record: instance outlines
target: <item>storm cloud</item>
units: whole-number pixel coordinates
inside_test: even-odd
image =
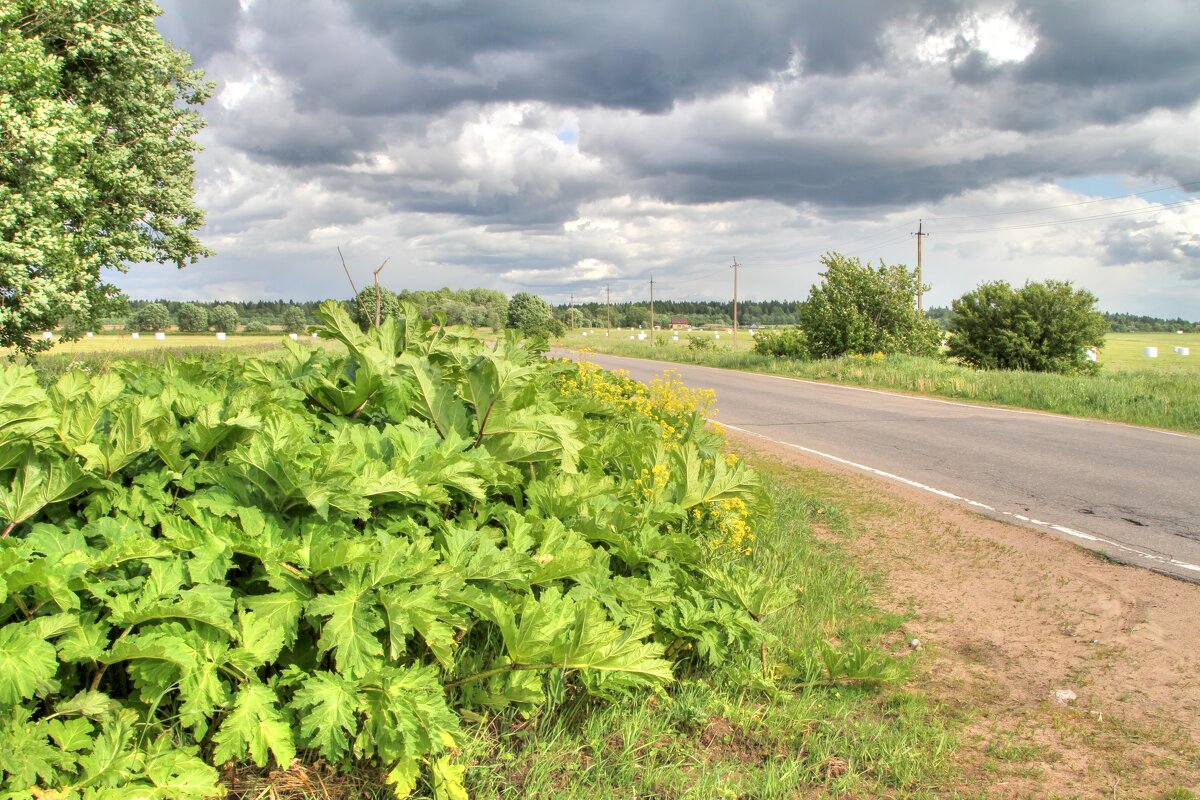
[[[1143,303],[1137,310],[1200,316],[1196,245],[1200,216],[1187,202],[1200,187],[1200,49],[1193,45],[1200,12],[1186,0],[1056,2],[928,0],[607,2],[444,0],[166,0],[159,28],[216,81],[198,166],[198,199],[210,210],[208,237],[220,255],[179,275],[173,291],[195,297],[242,280],[247,292],[319,297],[342,292],[325,261],[337,245],[376,263],[385,254],[413,265],[405,281],[543,289],[551,299],[608,285],[633,298],[650,269],[675,276],[679,294],[721,296],[705,278],[738,254],[754,294],[754,268],[761,269],[760,296],[803,296],[825,249],[860,249],[865,258],[911,261],[910,229],[917,219],[936,219],[929,257],[946,263],[932,300],[943,303],[982,279],[1062,277],[1088,285],[1109,305]],[[138,268],[122,284],[135,294],[164,291],[163,277]],[[1042,260],[1022,258],[1032,234],[1017,235],[1014,222],[1036,224]],[[1148,188],[1182,184],[1173,194],[1136,196]]]

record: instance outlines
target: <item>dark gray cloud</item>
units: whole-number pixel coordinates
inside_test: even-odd
[[[197,65],[202,65],[215,55],[234,48],[236,44],[236,36],[241,20],[241,11],[238,0],[205,0],[198,2],[191,0],[176,0],[164,4],[165,13],[158,18],[157,26],[161,34],[178,47],[188,51]]]
[[[206,68],[219,91],[206,110],[210,149],[197,166],[217,248],[241,248],[220,272],[220,286],[233,286],[244,265],[278,252],[313,265],[303,273],[317,281],[326,258],[303,249],[354,243],[377,262],[401,241],[435,273],[443,268],[460,276],[496,276],[500,286],[545,284],[583,289],[598,276],[635,276],[717,259],[736,244],[738,257],[784,266],[797,238],[836,247],[839,237],[820,238],[832,226],[876,226],[885,217],[961,202],[981,204],[1022,185],[1032,207],[1060,201],[1039,196],[1058,179],[1099,175],[1181,182],[1200,178],[1200,153],[1196,152],[1200,71],[1193,0],[771,0],[689,0],[585,2],[581,0],[166,0],[160,29]],[[1196,273],[1196,237],[1178,220],[1145,229],[1106,228],[1088,240],[1096,264],[1167,264],[1175,276]],[[1003,257],[1030,264],[1017,244]],[[280,286],[275,276],[239,288]],[[571,283],[576,264],[591,277]],[[1078,249],[1066,242],[1063,260]]]

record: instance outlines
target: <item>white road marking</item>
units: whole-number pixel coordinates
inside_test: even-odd
[[[723,427],[789,447],[866,472],[899,482],[917,489],[989,512],[1009,517],[1028,524],[1046,528],[1070,537],[1103,545],[1143,559],[1200,574],[1200,566],[1136,548],[1106,538],[1053,523],[1036,519],[1013,512],[1001,510],[986,504],[888,472],[807,447],[773,438],[760,433],[716,420],[712,420]]]

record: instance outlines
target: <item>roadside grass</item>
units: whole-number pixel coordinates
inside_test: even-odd
[[[678,343],[659,333],[659,345],[605,336],[597,336],[567,336],[557,346],[610,354],[740,370],[835,383],[873,387],[988,404],[1003,405],[1195,433],[1200,431],[1200,353],[1183,358],[1170,350],[1176,344],[1189,348],[1188,340],[1200,340],[1200,335],[1110,335],[1113,363],[1092,377],[1013,371],[975,371],[943,359],[902,356],[849,357],[811,361],[764,356],[754,352],[740,334],[736,349],[697,350],[687,347],[683,333]],[[1141,359],[1141,341],[1159,341],[1159,359]]]
[[[955,724],[934,700],[903,688],[914,665],[902,632],[902,617],[881,612],[872,601],[873,581],[855,570],[836,540],[849,535],[852,522],[822,495],[807,488],[779,463],[751,459],[766,479],[774,507],[769,522],[758,530],[758,545],[753,557],[759,569],[797,588],[796,605],[765,621],[772,637],[767,656],[777,680],[763,681],[757,653],[724,672],[690,674],[663,696],[602,705],[583,700],[570,702],[538,720],[504,717],[478,726],[466,745],[467,783],[474,798],[765,798],[876,796],[934,797],[950,778]],[[831,645],[839,652],[868,651],[886,668],[889,680],[882,686],[830,679],[819,656]]]

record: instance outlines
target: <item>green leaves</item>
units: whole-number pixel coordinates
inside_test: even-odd
[[[35,696],[39,691],[47,689],[57,670],[58,665],[54,647],[27,627],[17,624],[10,624],[0,629],[0,707],[13,705]]]
[[[723,458],[701,418],[678,404],[655,406],[631,384],[618,384],[627,404],[612,407],[613,394],[577,395],[577,367],[543,361],[509,336],[493,347],[405,315],[363,332],[334,304],[322,308],[326,334],[346,345],[346,357],[293,347],[277,359],[214,357],[166,360],[160,367],[119,363],[100,376],[68,371],[46,392],[25,368],[0,369],[0,524],[7,529],[0,554],[0,794],[26,795],[31,787],[78,797],[206,797],[216,793],[216,772],[197,757],[199,742],[211,743],[210,760],[285,765],[302,749],[334,762],[372,761],[387,771],[399,797],[420,789],[439,798],[464,798],[464,769],[445,754],[459,738],[459,718],[512,708],[528,715],[569,690],[604,698],[657,689],[673,679],[671,655],[689,651],[714,664],[748,650],[762,634],[754,618],[777,608],[780,596],[769,582],[720,565],[705,544],[726,504],[751,509],[760,491],[752,472]]]
[[[259,684],[248,684],[239,689],[233,709],[222,723],[214,738],[214,762],[222,763],[247,756],[259,767],[267,765],[269,754],[280,765],[289,765],[295,756],[295,748],[290,727],[283,718],[275,692],[269,687]]]

